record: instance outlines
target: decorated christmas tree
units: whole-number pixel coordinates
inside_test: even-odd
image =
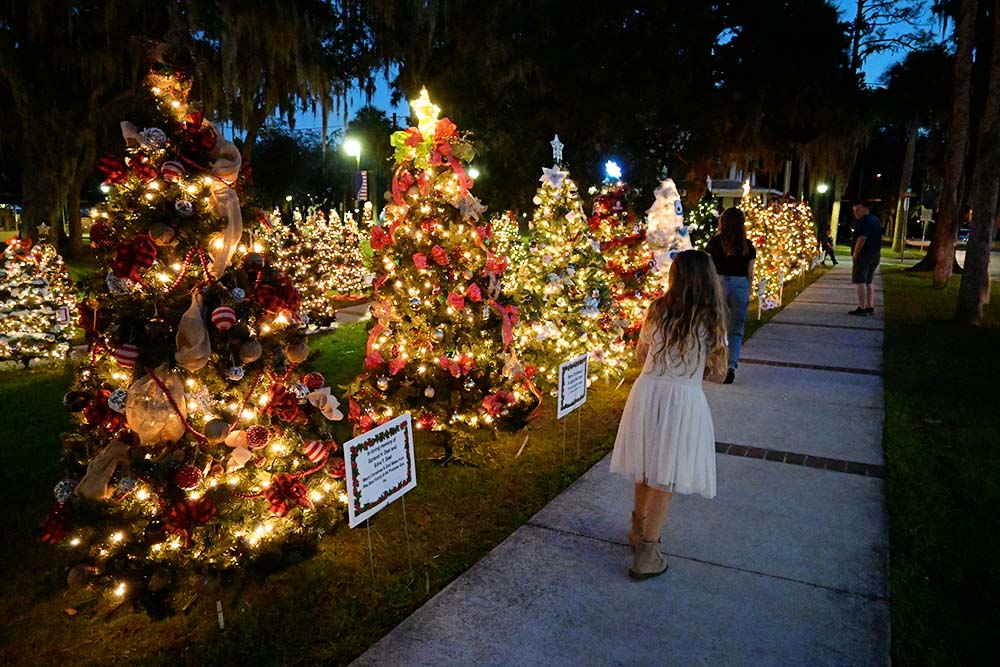
[[[531,245],[531,259],[517,264],[514,295],[520,308],[520,321],[515,331],[522,362],[540,387],[550,391],[558,385],[558,364],[584,353],[591,353],[591,378],[621,374],[627,365],[623,355],[622,330],[615,316],[610,313],[612,304],[604,259],[593,243],[577,187],[561,165],[562,145],[557,136],[553,142],[555,166],[543,169],[542,181],[532,202],[537,206],[531,219],[536,238]]]
[[[721,213],[719,202],[711,193],[707,193],[697,203],[693,211],[689,211],[687,219],[689,234],[693,246],[698,249],[704,249],[711,238],[717,233],[719,220]]]
[[[518,267],[528,260],[529,254],[519,230],[517,217],[514,211],[506,211],[502,213],[492,216],[490,220],[490,237],[488,244],[491,251],[499,257],[506,257],[510,266]],[[512,281],[516,280],[516,276],[512,273],[507,274],[504,284],[505,288],[513,287]]]
[[[655,264],[652,252],[646,242],[645,225],[637,218],[628,201],[629,187],[617,177],[606,181],[595,195],[593,202],[593,213],[588,222],[592,233],[606,261],[606,267],[613,305],[611,311],[618,324],[625,332],[625,340],[632,341],[641,326],[649,301],[660,293],[658,285],[649,283],[648,277]]]
[[[651,279],[659,284],[660,288],[665,290],[668,282],[669,268],[677,253],[693,248],[688,230],[684,223],[684,209],[677,189],[672,179],[668,178],[662,181],[654,193],[655,197],[653,204],[647,211],[646,228],[646,242],[652,250],[655,263]]]
[[[22,365],[26,366],[47,360],[51,361],[66,358],[75,328],[70,313],[75,310],[75,289],[62,258],[51,244],[44,242],[32,246],[30,239],[14,237],[3,247],[0,277],[0,364]]]
[[[366,231],[370,229],[375,223],[374,216],[374,204],[370,201],[366,201],[362,207],[360,224],[362,229]]]
[[[329,225],[330,247],[330,266],[326,268],[331,288],[336,295],[342,298],[363,298],[369,289],[366,279],[369,272],[365,265],[360,245],[361,241],[358,228],[352,213],[347,211],[341,224],[332,223]]]
[[[821,251],[815,232],[815,224],[809,204],[787,197],[773,200],[766,204],[756,198],[744,197],[739,204],[745,215],[747,236],[757,249],[752,294],[758,294],[760,282],[764,280],[765,290],[762,304],[765,309],[779,305],[782,285],[810,270]]]
[[[465,169],[475,152],[448,118],[438,119],[439,111],[424,91],[409,105],[419,124],[391,135],[395,154],[392,194],[385,226],[372,229],[372,247],[375,252],[374,313],[376,323],[368,340],[364,374],[353,383],[350,415],[359,432],[409,411],[419,429],[448,432],[450,436],[478,427],[518,426],[535,403],[534,386],[525,375],[511,346],[519,312],[498,289],[507,263],[487,248],[488,231],[481,218],[485,208],[471,192],[472,182]]]
[[[112,191],[101,219],[90,231],[97,258],[104,268],[78,309],[90,350],[63,402],[76,418],[76,427],[62,437],[66,475],[54,488],[57,503],[43,523],[43,540],[66,548],[71,563],[70,584],[80,585],[96,577],[113,601],[132,596],[146,605],[186,574],[206,577],[262,557],[277,559],[289,545],[299,552],[342,519],[343,461],[330,456],[338,450],[330,435],[331,420],[342,419],[338,404],[320,374],[302,374],[308,348],[300,327],[300,298],[294,285],[245,242],[239,190],[240,152],[186,102],[192,84],[185,75],[164,67],[147,76],[154,125],[141,130],[124,122],[125,156],[108,155],[99,162]]]
[[[301,312],[312,327],[325,327],[335,320],[335,305],[330,297],[335,288],[335,272],[338,268],[335,240],[336,234],[327,223],[322,210],[309,211],[304,217],[297,208],[293,213],[293,224],[284,231],[269,235],[271,243],[268,248],[273,266],[283,272],[299,291],[301,302]]]

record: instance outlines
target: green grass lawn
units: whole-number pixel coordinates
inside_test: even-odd
[[[889,468],[888,493],[891,527],[891,601],[893,660],[898,664],[991,664],[997,653],[993,634],[1000,620],[996,601],[1000,592],[1000,578],[993,566],[1000,546],[1000,437],[1000,301],[995,297],[980,328],[962,327],[951,322],[959,278],[954,278],[946,291],[932,290],[929,276],[907,273],[884,262],[886,328],[884,372],[886,422],[885,449]]]
[[[374,518],[371,529],[376,575],[374,587],[370,579],[366,532],[344,527],[326,538],[316,556],[265,577],[239,576],[216,594],[204,596],[165,620],[154,621],[137,608],[123,607],[115,611],[94,591],[70,591],[54,550],[37,542],[37,526],[53,502],[51,487],[60,478],[59,436],[71,423],[60,402],[72,379],[66,370],[48,370],[0,373],[0,463],[6,506],[0,517],[0,567],[5,574],[0,607],[0,664],[149,665],[200,664],[342,664],[350,661],[493,548],[610,450],[630,383],[596,383],[581,413],[579,453],[574,438],[578,424],[574,415],[563,424],[554,419],[554,400],[546,399],[542,418],[520,434],[480,434],[478,451],[468,458],[474,465],[441,466],[431,462],[441,451],[423,432],[417,432],[418,487],[405,498],[409,543],[404,528],[402,503],[395,503]],[[364,324],[352,324],[311,338],[312,364],[335,387],[343,386],[361,370],[365,335]],[[748,322],[748,336],[778,311],[769,311],[759,323],[752,312]],[[218,630],[215,601],[223,602],[226,630]],[[786,286],[786,304],[802,287],[801,282]],[[569,428],[568,447],[563,449],[563,426]],[[823,272],[818,270],[805,279],[806,286]],[[623,481],[622,494],[630,494],[630,486]],[[345,424],[340,437],[349,437]]]

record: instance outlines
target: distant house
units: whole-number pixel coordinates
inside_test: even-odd
[[[706,180],[707,187],[711,194],[718,199],[722,210],[733,206],[737,206],[740,200],[747,196],[759,198],[766,203],[768,196],[781,196],[786,193],[773,188],[758,186],[756,182],[756,172],[751,172],[746,176],[742,170],[737,170],[735,165],[731,165],[728,178],[713,179],[709,176]]]

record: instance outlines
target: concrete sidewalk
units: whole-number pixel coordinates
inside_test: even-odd
[[[661,577],[638,583],[627,578],[627,530],[632,483],[608,472],[608,456],[483,559],[407,619],[356,661],[356,665],[879,665],[889,664],[888,539],[882,444],[881,309],[871,319],[847,316],[853,297],[849,269],[841,265],[813,284],[746,343],[735,385],[706,385],[717,432],[718,497],[712,500],[685,496],[675,498],[662,544],[671,568]]]

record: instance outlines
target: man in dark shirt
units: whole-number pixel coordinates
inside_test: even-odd
[[[854,228],[852,255],[853,262],[852,275],[852,282],[856,287],[859,307],[847,314],[858,316],[869,316],[874,314],[874,291],[873,280],[875,271],[879,265],[881,248],[881,223],[877,217],[871,213],[868,203],[864,201],[856,201],[852,207],[856,220]]]

